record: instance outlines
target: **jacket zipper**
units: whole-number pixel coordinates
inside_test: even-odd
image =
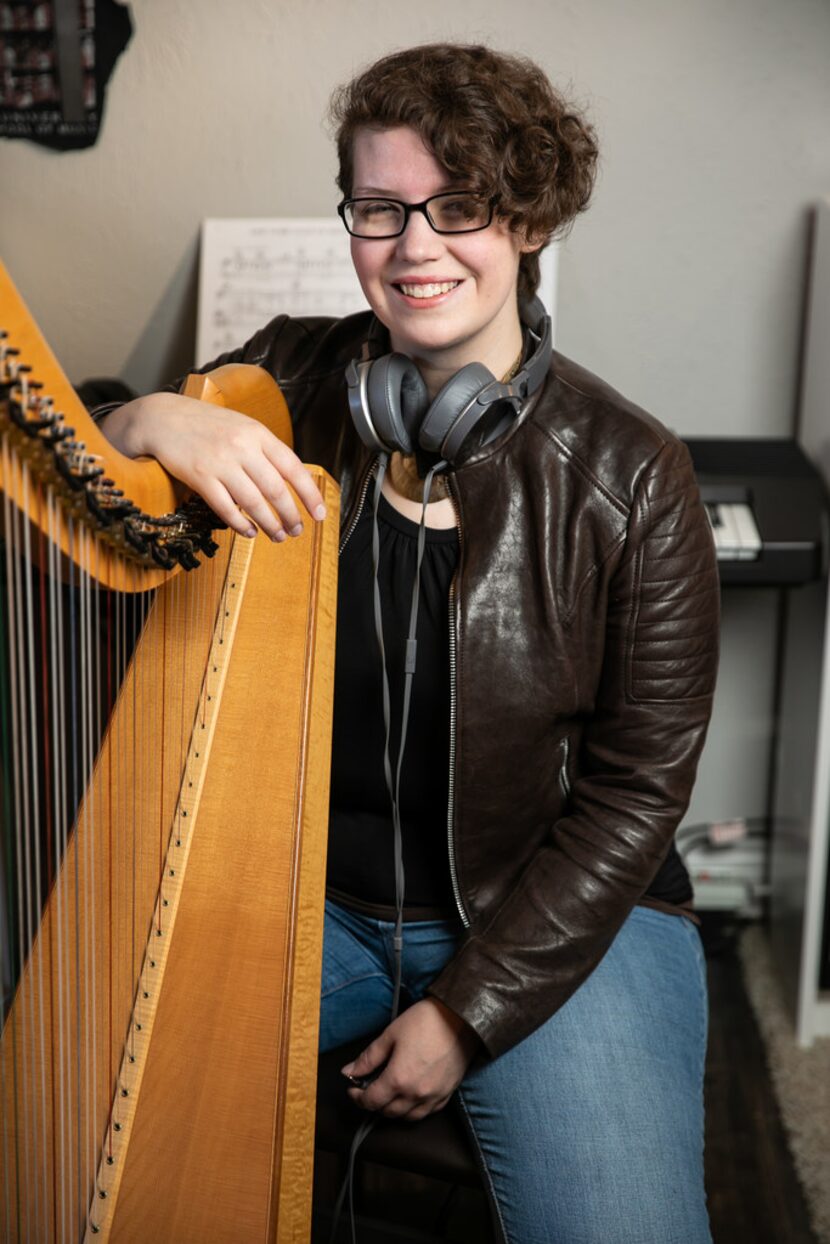
[[[449,783],[447,825],[448,854],[453,891],[457,908],[463,924],[468,929],[471,924],[462,897],[457,872],[453,833],[453,817],[456,745],[456,714],[457,713],[455,615],[456,584],[458,575],[457,569],[450,586],[449,597],[450,717]],[[461,561],[462,531],[459,514],[451,484],[448,477],[448,493],[454,509],[459,537],[459,566]]]
[[[339,554],[341,554],[355,529],[363,509],[371,480],[375,473],[379,459],[375,457],[367,468],[362,482],[358,505],[350,523],[341,540],[339,547]]]
[[[561,788],[566,800],[570,797],[571,785],[568,771],[569,753],[569,739],[566,735],[561,741],[562,757],[562,763],[559,778]]]

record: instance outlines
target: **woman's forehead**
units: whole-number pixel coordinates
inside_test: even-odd
[[[407,198],[414,194],[421,198],[459,184],[458,178],[451,176],[426,146],[418,133],[407,125],[391,128],[362,127],[355,133],[353,149],[353,194],[385,194],[395,197]]]

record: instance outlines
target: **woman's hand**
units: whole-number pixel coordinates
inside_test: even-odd
[[[312,478],[295,453],[261,424],[242,413],[178,394],[155,393],[126,404],[103,419],[101,429],[117,449],[131,457],[149,455],[157,459],[167,471],[203,497],[222,521],[241,535],[255,536],[254,522],[273,540],[285,539],[286,534],[299,535],[303,519],[287,484],[291,485],[312,518],[325,518],[324,501]]]
[[[349,1097],[364,1109],[379,1112],[388,1117],[416,1121],[444,1107],[464,1076],[469,1065],[480,1046],[480,1040],[467,1023],[436,999],[425,998],[404,1011],[352,1062],[341,1069],[345,1076],[364,1077],[383,1065],[381,1074],[366,1089],[348,1088]]]

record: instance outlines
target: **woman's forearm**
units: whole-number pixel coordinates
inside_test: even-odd
[[[148,455],[153,455],[151,430],[154,416],[158,413],[161,405],[170,395],[156,393],[132,400],[112,411],[101,419],[98,426],[114,447],[125,456],[132,458]]]

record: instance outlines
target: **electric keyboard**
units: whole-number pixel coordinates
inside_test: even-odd
[[[828,498],[821,476],[794,440],[708,439],[687,439],[703,501],[712,525],[721,580],[724,584],[785,585],[804,583],[821,578],[826,571],[828,551]]]

